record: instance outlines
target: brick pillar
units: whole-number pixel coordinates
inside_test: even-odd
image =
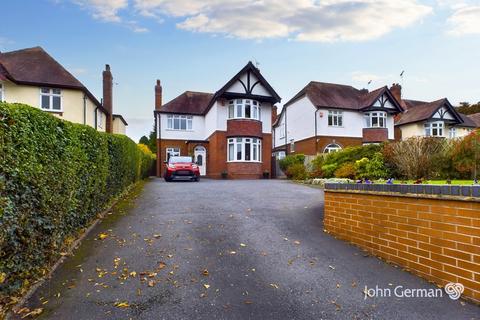
[[[162,88],[160,80],[156,79],[156,84],[154,89],[155,93],[155,110],[154,115],[155,119],[154,124],[155,122],[155,131],[157,131],[160,126],[157,123],[160,117],[157,113],[157,111],[160,111],[162,106]],[[162,169],[163,163],[161,145],[161,139],[157,139],[160,135],[156,132],[156,136],[157,138],[156,142],[157,148],[157,162],[156,169],[157,177],[161,177],[162,175]]]
[[[113,79],[112,74],[110,70],[110,66],[106,63],[105,70],[102,74],[103,76],[103,107],[107,110],[106,121],[106,132],[111,133],[113,132],[113,115],[112,117],[113,111]]]

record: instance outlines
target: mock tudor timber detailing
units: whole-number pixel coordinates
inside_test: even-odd
[[[219,90],[214,93],[187,91],[165,104],[162,104],[162,88],[158,79],[155,86],[155,128],[157,139],[157,176],[162,176],[164,172],[162,163],[171,155],[192,156],[194,161],[203,166],[201,171],[208,177],[215,178],[221,178],[226,176],[233,179],[254,179],[261,178],[265,172],[271,173],[272,137],[271,132],[272,123],[276,118],[276,105],[281,99],[255,66],[250,62],[242,69]]]
[[[450,282],[459,283],[465,286],[464,296],[478,303],[480,302],[480,186],[395,185],[334,184],[325,184],[325,201],[324,224],[327,231],[334,236],[350,242],[390,262],[397,264],[426,279],[443,286]]]

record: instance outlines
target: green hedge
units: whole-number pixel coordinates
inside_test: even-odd
[[[0,103],[0,298],[17,293],[30,281],[39,277],[50,263],[58,258],[58,254],[68,237],[74,236],[77,231],[89,225],[99,212],[105,209],[109,202],[133,183],[147,176],[154,161],[154,156],[143,151],[127,136],[101,133],[90,127],[61,120],[45,112],[26,105]]]

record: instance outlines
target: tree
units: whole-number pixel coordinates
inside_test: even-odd
[[[139,145],[140,144],[148,145],[149,143],[149,138],[145,137],[147,136],[142,136],[139,141]]]
[[[145,135],[140,138],[139,143],[142,144],[147,145],[151,151],[152,151],[155,155],[157,151],[156,138],[155,128],[153,128],[153,130],[149,133],[148,137],[146,136]]]
[[[478,102],[475,104],[471,104],[467,102],[461,102],[459,107],[456,108],[457,111],[461,113],[469,115],[470,114],[480,113],[480,102]]]
[[[468,174],[473,178],[477,178],[480,174],[480,129],[476,129],[478,130],[472,132],[456,145],[453,155],[453,160],[455,167],[458,171],[463,173]]]

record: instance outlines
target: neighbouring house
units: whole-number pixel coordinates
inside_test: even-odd
[[[108,64],[103,72],[103,104],[99,102],[87,88],[41,47],[34,47],[15,51],[0,53],[0,101],[27,104],[45,111],[65,120],[90,126],[100,131],[125,134],[126,121],[119,115],[113,115],[113,78]]]
[[[480,127],[480,113],[474,113],[476,114],[471,114],[467,116],[475,123],[476,127]]]
[[[413,137],[433,137],[456,138],[462,137],[467,135],[478,126],[471,118],[456,111],[447,98],[445,98],[430,102],[402,99],[401,92],[401,86],[397,85],[396,98],[400,101],[405,111],[396,118],[395,127],[398,128],[397,133],[397,139],[404,140]]]
[[[290,100],[285,104],[273,125],[274,154],[277,160],[283,158],[286,154],[297,153],[308,155],[333,152],[346,147],[394,140],[394,116],[401,113],[403,109],[389,88],[385,86],[372,91],[364,89],[357,89],[352,86],[311,81]]]
[[[192,156],[194,160],[200,167],[201,175],[216,178],[226,175],[230,178],[259,178],[266,172],[271,173],[271,159],[272,141],[271,136],[272,110],[281,99],[255,66],[250,62],[219,90],[214,93],[187,91],[165,104],[162,104],[162,88],[158,79],[155,88],[155,109],[154,113],[157,142],[157,175],[162,177],[164,170],[164,162],[171,156]]]

